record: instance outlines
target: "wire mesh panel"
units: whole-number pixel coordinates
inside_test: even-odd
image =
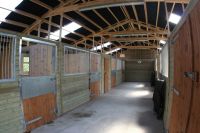
[[[89,52],[87,51],[82,50],[68,47],[65,47],[64,50],[64,70],[65,74],[76,74],[85,73],[89,73]]]
[[[16,37],[14,36],[12,36],[4,34],[0,34],[0,80],[5,80],[14,78],[14,57],[16,42]]]

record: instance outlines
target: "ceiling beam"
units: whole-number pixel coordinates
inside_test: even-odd
[[[127,1],[123,0],[97,0],[95,1],[90,1],[86,2],[73,5],[64,6],[56,9],[57,10],[55,10],[50,14],[48,14],[53,16],[58,15],[60,15],[58,14],[72,11],[78,11],[85,8],[96,7],[100,6],[109,7],[105,5],[109,5],[113,4],[117,5],[115,4],[120,4],[124,5],[128,3],[129,3],[131,4],[129,5],[134,5],[130,3],[140,3],[147,1],[145,2],[164,2],[164,1],[168,3],[174,3],[172,2],[181,3],[189,3],[189,0],[125,0]]]
[[[182,3],[180,4],[184,3],[187,4],[191,1],[189,0],[144,0],[147,2],[161,2],[172,3],[176,2],[174,3]]]
[[[101,27],[95,22],[89,18],[89,17],[82,13],[78,11],[75,12],[79,15],[92,24],[96,27],[102,30],[102,27]]]
[[[27,28],[29,25],[19,22],[12,20],[5,19],[7,20],[3,21],[0,21],[1,22],[2,22],[13,25],[25,28]]]
[[[45,8],[49,10],[53,10],[53,8],[46,4],[38,0],[32,0],[30,1]]]
[[[100,31],[93,34],[92,35],[92,36],[96,36],[94,35],[97,34],[109,31],[122,25],[126,24],[130,22],[130,20],[124,20],[120,21],[120,22],[113,25],[111,25],[107,27]],[[90,35],[86,36],[86,37],[81,39],[78,41],[77,41],[75,45],[79,44],[83,42],[88,39],[91,35]]]
[[[99,33],[95,35],[99,35],[100,36],[101,35],[106,36],[106,35],[110,36],[119,35],[129,35],[133,34],[137,35],[142,34],[164,34],[165,35],[169,33],[167,31],[163,31],[159,30],[152,31],[148,30],[150,31],[140,30],[130,30],[126,31],[121,31],[109,32]],[[93,35],[89,36],[92,37],[92,36]]]
[[[157,40],[167,40],[167,38],[165,37],[128,37],[124,38],[126,37],[121,38],[117,38],[112,37],[105,39],[108,41],[112,41],[127,42],[138,42],[142,41]]]
[[[152,45],[148,46],[120,46],[116,48],[132,49],[156,49],[160,48],[160,46],[154,45],[150,46]]]
[[[81,9],[93,7],[104,6],[113,4],[117,5],[115,4],[123,4],[123,5],[127,3],[131,3],[130,4],[135,2],[136,3],[140,2],[140,3],[144,1],[138,0],[125,0],[127,1],[123,0],[97,0],[95,1],[90,1],[83,3],[73,5],[65,6],[55,10],[51,15],[58,15],[62,12],[76,11],[80,11]]]

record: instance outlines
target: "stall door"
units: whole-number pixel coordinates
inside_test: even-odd
[[[100,97],[101,89],[100,91],[101,75],[101,55],[94,53],[91,52],[90,55],[90,86],[91,98],[93,99],[98,97],[99,95]]]
[[[190,77],[190,72],[192,72],[193,71],[192,50],[191,36],[190,29],[190,24],[187,20],[179,32],[176,41],[174,45],[174,78],[173,99],[172,108],[169,133],[185,133],[186,131],[187,123],[189,115],[190,104],[191,100],[192,88],[192,81]]]
[[[190,15],[191,23],[191,30],[194,49],[194,72],[196,72],[196,74],[199,74],[200,70],[200,24],[200,2],[198,2],[198,3],[194,9],[191,13]],[[199,101],[200,95],[200,80],[198,79],[197,78],[195,82],[194,80],[194,85],[192,101],[191,108],[191,114],[190,116],[188,129],[187,133],[199,133],[200,131],[200,99]]]
[[[56,94],[55,96],[56,91],[55,64],[55,46],[46,45],[42,44],[37,43],[31,42],[27,43],[26,41],[22,41],[20,56],[21,54],[21,70],[20,68],[21,78],[20,83],[21,87],[21,91],[23,103],[23,108],[24,116],[26,127],[26,131],[30,131],[33,129],[50,122],[54,120],[55,119],[56,103]]]
[[[109,90],[109,74],[110,74],[109,70],[110,64],[110,60],[108,58],[104,58],[104,93],[107,93]]]

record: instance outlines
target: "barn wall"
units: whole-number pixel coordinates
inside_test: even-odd
[[[0,82],[0,132],[4,133],[8,132],[9,133],[14,133],[12,132],[18,133],[22,133],[23,131],[23,116],[21,106],[20,92],[19,85],[18,79],[19,81],[19,79],[17,75],[15,80],[16,81],[12,81]],[[19,49],[19,45],[17,45],[15,58],[16,62],[15,66],[16,68],[16,73],[18,76],[19,70],[19,65],[18,61],[19,57],[18,51]]]
[[[62,84],[61,92],[62,106],[62,111],[63,113],[69,111],[82,104],[88,101],[89,101],[90,97],[89,86],[89,74],[83,74],[81,75],[75,75],[67,76],[63,77],[61,84]]]
[[[169,74],[167,94],[168,98],[166,100],[166,105],[169,105],[165,107],[164,124],[167,133],[168,132],[170,127],[177,130],[179,129],[178,133],[179,132],[184,132],[189,133],[198,132],[200,131],[199,124],[199,110],[200,112],[199,104],[198,100],[200,95],[199,90],[199,81],[193,81],[193,87],[190,87],[190,88],[192,95],[191,97],[188,93],[184,96],[185,92],[189,89],[185,87],[179,88],[177,88],[180,94],[178,97],[174,90],[174,82],[180,79],[174,79],[174,72],[177,72],[177,67],[173,65],[175,64],[174,60],[179,61],[180,59],[174,57],[175,50],[178,52],[177,49],[174,49],[175,45],[174,45],[178,36],[177,35],[182,33],[181,29],[184,28],[186,22],[187,22],[191,23],[189,24],[190,30],[186,30],[185,32],[191,32],[191,36],[186,36],[188,41],[189,40],[191,39],[191,44],[187,43],[186,47],[185,47],[181,49],[187,50],[191,47],[193,47],[193,61],[194,68],[193,68],[195,72],[199,72],[199,41],[199,22],[200,14],[199,16],[200,2],[197,0],[191,0],[190,4],[189,4],[185,14],[180,22],[172,33],[169,42],[170,40],[169,51]],[[180,101],[182,101],[181,105],[184,105],[188,103],[187,99],[189,97],[193,100],[190,102],[190,112],[188,114],[188,120],[184,121],[182,119],[183,115],[178,115],[183,112],[189,109],[189,108],[181,109],[179,109],[180,104]],[[170,122],[171,124],[173,120],[178,125],[183,125],[183,123],[187,122],[187,128],[185,129],[172,125],[170,126]],[[176,118],[170,116],[174,114],[175,114],[179,117]],[[181,112],[180,111],[176,112],[177,109],[182,110]],[[189,62],[189,61],[185,59],[184,58],[185,62]],[[179,40],[186,39],[183,37]],[[181,75],[184,76],[184,74]],[[171,108],[174,107],[174,109]],[[188,84],[190,83],[185,83]],[[172,133],[174,132],[169,132]]]
[[[152,73],[155,69],[155,64],[156,52],[153,50],[129,50],[125,52],[124,51],[125,57],[125,81],[130,82],[149,82],[151,79],[151,75]]]
[[[65,63],[64,59],[65,57],[64,52],[64,48],[65,44],[61,43],[57,43],[56,68],[56,103],[51,103],[57,106],[55,111],[58,116],[73,109],[82,104],[85,103],[91,99],[91,92],[90,87],[97,87],[100,95],[105,94],[104,85],[104,58],[109,58],[108,63],[108,88],[111,88],[112,81],[113,79],[113,86],[119,85],[123,80],[123,69],[117,69],[117,59],[115,59],[112,70],[112,60],[110,55],[100,55],[100,66],[97,72],[89,73],[91,72],[80,73],[82,70],[86,70],[86,64],[89,68],[89,63],[85,63],[86,58],[73,58],[81,60],[79,66],[83,66],[80,64],[85,64],[83,69],[79,68],[77,69],[79,73],[71,73],[66,75],[66,72],[73,71],[71,68],[67,70],[65,67]],[[21,74],[19,71],[19,45],[17,45],[15,60],[16,65],[15,69],[16,79],[13,81],[0,82],[0,118],[1,116],[0,123],[0,132],[21,133],[26,130],[25,124],[24,113],[24,109],[22,106],[21,87],[19,75]],[[31,76],[38,76],[37,72],[44,73],[43,68],[38,72],[35,68],[31,68]],[[48,60],[43,66],[45,67],[49,66],[51,61]],[[42,49],[51,53],[51,50],[45,47]],[[50,73],[48,69],[46,73]],[[18,38],[17,43],[20,42]],[[40,39],[36,37],[34,39]],[[36,46],[34,49],[38,49]],[[41,59],[37,59],[40,61],[41,63]],[[23,66],[20,64],[21,68]],[[113,76],[116,78],[111,78]],[[35,57],[40,58],[36,56],[36,54]],[[79,57],[83,57],[82,55]],[[56,42],[51,42],[54,43]]]

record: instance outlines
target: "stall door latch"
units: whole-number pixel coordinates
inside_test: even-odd
[[[192,79],[194,81],[198,82],[199,74],[198,72],[184,72],[184,77]]]

